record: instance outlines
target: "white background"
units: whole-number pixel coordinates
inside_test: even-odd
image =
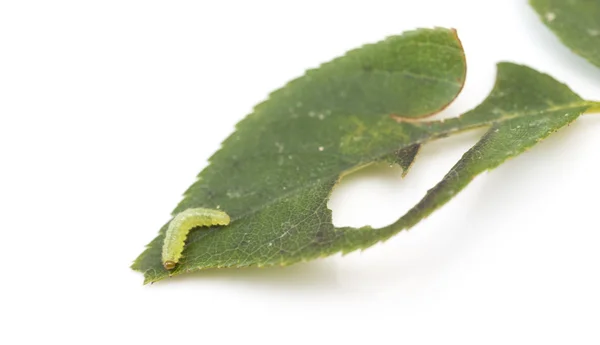
[[[71,344],[186,344],[257,343],[268,344],[448,344],[516,344],[549,343],[597,344],[600,340],[600,304],[598,195],[600,191],[600,116],[587,115],[523,155],[476,179],[462,194],[418,226],[368,250],[283,268],[210,271],[142,286],[142,275],[129,269],[130,264],[156,234],[208,158],[243,117],[270,92],[302,72],[358,46],[419,27],[456,27],[467,54],[468,76],[463,95],[440,116],[456,116],[481,102],[492,87],[496,62],[504,60],[527,64],[564,82],[584,98],[600,99],[600,71],[561,45],[523,0],[469,1],[221,1],[7,1],[0,2],[0,229],[2,237],[0,288],[0,344],[52,343]],[[428,144],[407,179],[401,180],[398,169],[372,168],[348,178],[335,192],[330,203],[336,225],[385,225],[391,223],[424,195],[477,139],[477,132]]]

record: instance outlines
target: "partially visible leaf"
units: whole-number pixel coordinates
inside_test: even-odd
[[[582,56],[600,68],[600,1],[596,0],[530,0],[532,6],[538,13],[545,24],[560,38],[562,42],[577,54]]]
[[[496,86],[486,101],[472,111],[458,118],[428,122],[402,121],[411,112],[400,115],[385,105],[397,102],[385,97],[378,106],[375,100],[382,89],[371,84],[354,97],[362,97],[370,106],[361,107],[359,99],[354,101],[359,110],[335,105],[340,101],[333,86],[348,89],[362,85],[363,80],[347,79],[346,70],[322,79],[310,87],[290,85],[272,95],[271,100],[257,107],[257,111],[239,124],[238,129],[224,144],[222,150],[211,158],[211,164],[199,175],[199,179],[189,190],[176,212],[191,207],[219,207],[232,215],[232,222],[228,227],[191,231],[182,261],[171,274],[175,275],[206,268],[285,265],[342,252],[366,248],[416,223],[452,197],[476,174],[499,164],[504,160],[519,153],[553,131],[573,120],[592,105],[550,77],[523,66],[511,64],[500,64]],[[326,205],[332,189],[343,174],[372,162],[387,158],[400,151],[393,161],[407,167],[414,158],[418,145],[449,134],[482,126],[492,126],[491,130],[459,163],[441,184],[432,190],[421,203],[397,222],[381,229],[363,228],[335,228],[331,221],[331,212]],[[165,228],[132,265],[134,269],[144,272],[146,282],[158,281],[170,275],[160,264],[160,248]],[[304,110],[284,111],[298,102],[303,105],[322,104],[318,114],[331,108],[338,109],[322,119],[311,115],[313,107]],[[444,35],[444,30],[413,32],[408,38]],[[391,84],[407,82],[406,73],[400,73]],[[328,91],[323,100],[312,89],[323,87]],[[377,70],[382,66],[396,66],[389,60],[383,59],[384,65],[377,64],[369,70]],[[417,87],[427,83],[425,78],[412,86]],[[398,48],[409,42],[398,38]],[[299,97],[308,97],[311,102],[298,101]],[[345,84],[338,84],[334,78],[342,78]],[[449,49],[438,47],[443,52],[450,53]],[[416,103],[413,109],[425,109]],[[401,59],[405,55],[399,54],[394,58]]]

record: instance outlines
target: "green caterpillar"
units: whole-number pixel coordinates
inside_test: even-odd
[[[171,221],[166,231],[162,252],[162,262],[165,269],[172,270],[176,265],[182,255],[186,238],[191,229],[200,226],[227,225],[231,222],[228,214],[219,210],[200,208],[192,208],[177,214]]]

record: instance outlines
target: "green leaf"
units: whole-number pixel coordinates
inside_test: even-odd
[[[416,223],[452,197],[481,169],[488,169],[521,152],[552,131],[573,120],[591,106],[552,78],[523,66],[500,64],[495,89],[483,104],[463,116],[443,121],[420,122],[412,119],[432,113],[446,106],[461,90],[465,66],[460,44],[453,31],[441,29],[415,31],[364,47],[306,74],[275,93],[237,126],[237,131],[224,142],[222,149],[210,159],[210,164],[197,178],[174,213],[193,207],[219,208],[230,214],[232,221],[228,227],[195,230],[190,233],[182,259],[174,271],[168,272],[161,265],[161,248],[165,227],[133,264],[133,268],[144,273],[146,284],[170,276],[207,268],[283,265],[368,247]],[[480,126],[492,126],[491,131],[463,159],[442,183],[432,190],[418,206],[394,224],[381,229],[335,228],[331,221],[331,212],[326,206],[331,190],[344,174],[379,160],[390,159],[406,168],[415,157],[419,145],[430,140]]]
[[[531,5],[538,13],[543,21],[561,40],[568,47],[577,54],[585,58],[595,65],[600,67],[600,1],[594,0],[531,0]]]
[[[250,252],[254,252],[257,241],[266,241],[265,246],[277,247],[269,238],[277,236],[287,239],[286,226],[295,222],[292,218],[279,217],[278,228],[269,228],[258,219],[265,211],[277,206],[287,208],[284,216],[292,209],[283,202],[292,202],[294,197],[320,185],[333,183],[341,174],[381,159],[385,156],[402,149],[409,133],[392,118],[418,118],[435,113],[445,107],[458,95],[464,83],[466,70],[464,52],[455,31],[441,28],[411,31],[349,52],[343,56],[312,70],[271,94],[268,100],[256,106],[253,113],[239,123],[236,131],[222,144],[222,149],[210,158],[210,164],[198,177],[198,181],[189,188],[183,200],[173,214],[192,207],[219,208],[227,212],[232,218],[232,224],[225,228],[191,231],[183,258],[173,274],[202,267],[194,257],[196,251],[201,252],[204,248],[192,249],[202,243],[207,244],[205,237],[218,239],[229,233],[229,249],[212,247],[222,252],[236,252],[237,257],[217,260],[209,266],[241,266],[261,261],[242,257]],[[163,229],[160,234],[136,261],[132,268],[145,272],[147,280],[155,280],[168,274],[159,266]],[[415,140],[425,134],[415,131],[413,135]],[[406,168],[411,164],[403,157],[401,163]],[[238,237],[245,231],[251,232],[248,236]],[[264,217],[270,218],[280,210]]]

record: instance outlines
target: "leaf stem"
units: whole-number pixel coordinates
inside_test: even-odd
[[[584,113],[587,114],[593,114],[595,113],[600,114],[600,102],[590,102],[591,107]]]

